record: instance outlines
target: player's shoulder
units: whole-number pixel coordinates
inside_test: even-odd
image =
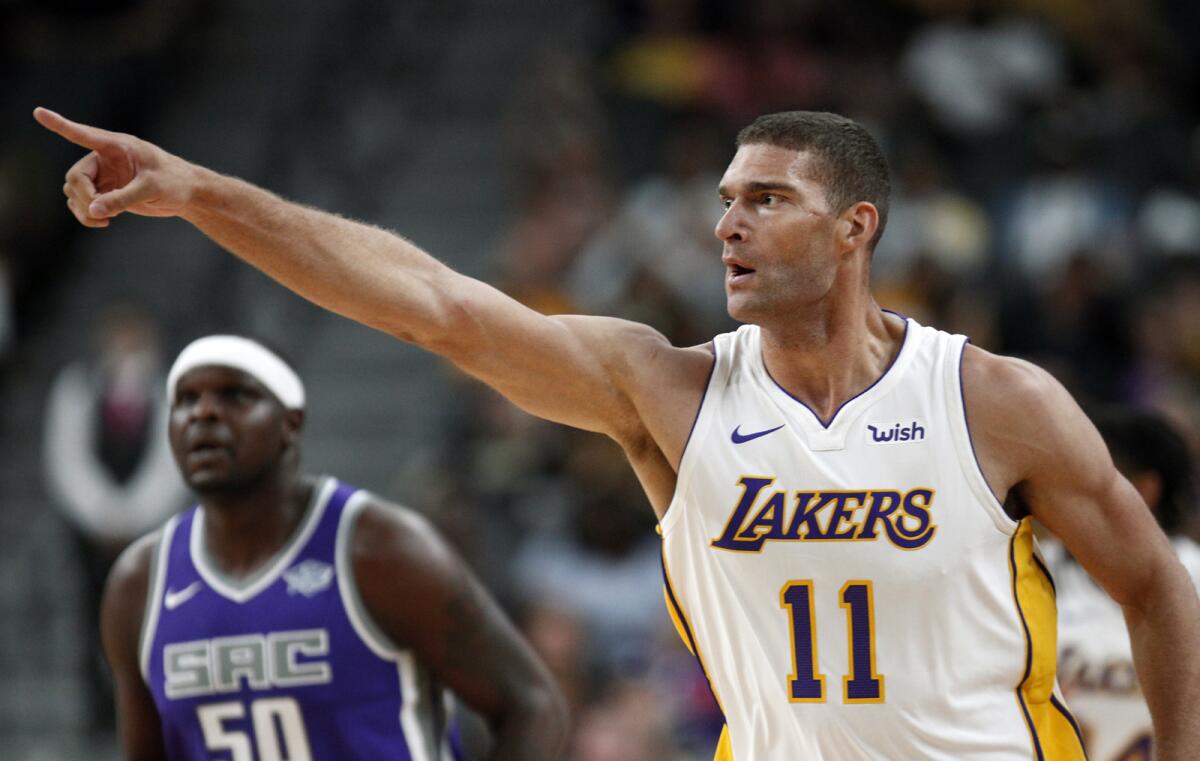
[[[146,601],[149,597],[156,552],[162,536],[162,529],[158,529],[134,541],[122,552],[113,566],[106,581],[101,607],[101,625],[106,634],[106,643],[112,637],[124,642],[135,642],[145,614]]]
[[[962,368],[964,389],[993,397],[996,402],[1002,403],[1007,400],[1016,404],[1035,404],[1062,389],[1061,384],[1047,371],[1034,363],[1020,358],[993,353],[969,343],[963,349]]]
[[[417,568],[448,552],[448,547],[444,539],[428,518],[411,508],[384,499],[370,492],[365,492],[359,512],[352,525],[349,545],[352,561],[356,566],[389,567],[400,569]]]
[[[998,426],[1008,431],[1025,431],[1032,435],[1050,434],[1056,427],[1073,425],[1078,420],[1078,406],[1063,385],[1047,370],[1027,360],[998,354],[967,344],[962,356],[962,385],[969,418],[974,427],[975,422]]]
[[[1102,441],[1082,410],[1063,385],[1046,370],[1026,360],[996,354],[968,345],[962,357],[962,392],[970,434],[981,459],[990,462],[999,482],[1016,483],[1036,475],[1057,480],[1068,478],[1104,481],[1106,472],[1100,463],[1107,462]]]
[[[368,494],[354,522],[349,544],[350,571],[359,596],[369,616],[377,622],[394,642],[407,642],[406,628],[420,625],[410,612],[432,604],[439,591],[455,586],[466,572],[467,566],[429,519],[412,509]]]
[[[159,528],[135,540],[120,553],[109,574],[106,587],[114,593],[119,593],[131,591],[144,593],[147,589],[157,548],[161,540],[163,528]]]

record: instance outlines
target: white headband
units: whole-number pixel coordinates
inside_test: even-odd
[[[303,409],[305,405],[305,392],[303,384],[297,374],[278,356],[255,341],[238,336],[226,335],[213,335],[197,339],[187,346],[178,356],[168,374],[167,387],[168,399],[174,399],[175,388],[180,378],[185,373],[200,366],[220,366],[238,369],[252,376],[274,394],[287,409]]]

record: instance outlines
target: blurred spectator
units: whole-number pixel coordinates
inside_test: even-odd
[[[705,121],[679,121],[679,126],[666,137],[659,171],[635,184],[628,192],[614,218],[589,241],[567,280],[574,299],[584,312],[647,320],[680,344],[701,342],[730,326],[725,307],[720,244],[712,232],[721,212],[716,190],[720,177],[722,146],[715,127]]]
[[[1130,195],[1125,188],[1086,169],[1082,164],[1081,147],[1069,144],[1073,137],[1063,135],[1047,139],[1064,142],[1044,148],[1053,164],[1034,174],[1019,184],[1010,208],[1003,218],[1002,253],[1018,265],[1021,272],[1035,279],[1056,278],[1072,256],[1081,250],[1089,250],[1095,255],[1103,256],[1116,266],[1128,267],[1129,263],[1130,224],[1133,210]]]
[[[111,730],[113,719],[112,699],[96,631],[103,584],[114,561],[127,544],[162,521],[185,504],[188,495],[177,472],[167,440],[167,406],[157,327],[148,315],[130,304],[121,303],[108,306],[97,322],[93,355],[63,367],[50,388],[45,420],[44,465],[49,492],[74,536],[83,572],[84,605],[79,616],[88,646],[88,699],[93,729]]]
[[[873,275],[886,277],[908,269],[919,256],[927,257],[951,275],[963,276],[982,271],[986,266],[991,243],[990,222],[983,208],[965,193],[952,184],[943,159],[929,146],[915,145],[895,162],[892,197],[885,234],[877,246],[872,265]]]
[[[571,715],[577,720],[591,696],[592,688],[590,679],[593,675],[588,662],[588,629],[579,617],[557,606],[536,600],[525,609],[520,619],[522,632],[553,675],[564,695]]]
[[[1013,125],[1031,105],[1048,102],[1062,87],[1066,73],[1063,50],[1053,34],[1042,24],[1033,19],[1016,17],[995,19],[984,9],[985,3],[978,2],[954,15],[934,19],[913,34],[901,63],[906,83],[927,105],[938,122],[953,134],[966,138],[995,134]]]
[[[498,284],[508,293],[537,311],[550,314],[578,311],[562,282],[584,244],[609,216],[611,201],[610,177],[606,164],[603,116],[579,58],[560,51],[547,51],[534,62],[514,93],[506,109],[507,140],[515,170],[515,196],[519,199],[514,217],[503,236],[500,247]]]
[[[1038,298],[1036,309],[1026,318],[1035,333],[1022,353],[1033,356],[1085,400],[1104,402],[1123,402],[1134,355],[1125,321],[1127,307],[1116,277],[1103,259],[1090,250],[1075,251],[1061,271],[1030,289]]]
[[[1159,258],[1174,256],[1200,257],[1200,124],[1193,128],[1190,140],[1174,146],[1173,176],[1158,177],[1159,182],[1150,188],[1143,200],[1137,216],[1137,230],[1141,246],[1149,256]]]
[[[1059,616],[1059,680],[1082,732],[1089,758],[1104,761],[1152,758],[1152,726],[1134,667],[1123,612],[1062,549],[1053,539],[1047,543],[1047,556],[1056,579]],[[1103,410],[1093,418],[1122,474],[1128,478],[1167,535],[1196,586],[1200,587],[1200,546],[1184,534],[1197,512],[1197,496],[1192,456],[1182,438],[1161,415],[1121,408]]]
[[[1147,279],[1130,311],[1129,321],[1134,338],[1135,357],[1130,370],[1128,397],[1133,401],[1162,411],[1172,419],[1193,445],[1193,452],[1200,453],[1200,319],[1200,261],[1189,259],[1168,260],[1154,277]]]
[[[654,687],[642,681],[628,680],[612,684],[601,700],[591,706],[578,717],[574,743],[570,755],[571,761],[679,761],[680,757],[673,741],[670,717]]]
[[[996,352],[1000,344],[1000,328],[997,318],[999,298],[998,290],[982,272],[953,273],[931,256],[921,254],[912,263],[907,271],[880,277],[874,290],[879,304],[883,307],[951,332],[967,335],[975,345]]]
[[[774,0],[748,0],[738,4],[736,13],[729,19],[732,25],[713,48],[706,96],[713,110],[731,124],[743,125],[763,113],[784,110],[821,108],[828,101],[830,86],[830,51],[816,36],[822,29],[821,18],[828,9],[820,3]]]
[[[1143,203],[1138,215],[1137,226],[1141,241],[1149,250],[1166,255],[1177,254],[1200,256],[1200,198],[1181,190],[1166,188],[1160,188],[1150,193]]]
[[[607,674],[636,673],[646,668],[656,629],[663,623],[662,576],[660,544],[652,529],[651,512],[616,444],[593,435],[579,434],[571,436],[566,473],[572,488],[570,510],[574,520],[567,527],[535,533],[516,550],[512,570],[517,593],[525,600],[541,601],[577,616],[590,632],[589,662]]]

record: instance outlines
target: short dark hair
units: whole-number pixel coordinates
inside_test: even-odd
[[[1153,506],[1158,522],[1167,534],[1175,534],[1186,530],[1196,506],[1196,488],[1190,451],[1185,440],[1162,415],[1154,412],[1121,408],[1106,408],[1093,413],[1093,420],[1105,441],[1119,469],[1128,473],[1153,472],[1160,478],[1161,492],[1159,503]]]
[[[828,112],[790,111],[762,115],[739,132],[736,141],[738,148],[750,144],[768,144],[792,150],[810,152],[817,160],[815,169],[818,178],[826,187],[827,201],[837,214],[862,200],[872,203],[879,212],[879,226],[870,244],[873,251],[885,228],[889,210],[890,180],[887,162],[879,145],[865,128],[849,118]]]

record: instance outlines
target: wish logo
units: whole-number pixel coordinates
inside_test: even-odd
[[[925,429],[916,420],[908,424],[896,423],[889,427],[879,427],[872,425],[867,425],[871,437],[869,443],[880,444],[923,440],[926,435]]]

